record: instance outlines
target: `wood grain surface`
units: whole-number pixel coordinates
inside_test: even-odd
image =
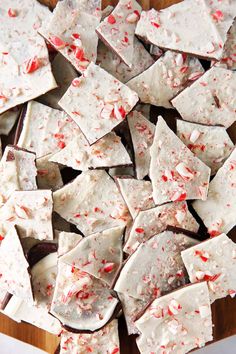
[[[53,354],[59,342],[59,338],[28,324],[22,323],[18,324],[4,315],[0,315],[0,332],[4,333],[23,341],[43,349],[50,354]],[[217,301],[212,305],[214,328],[214,337],[216,341],[234,334],[236,334],[236,300],[228,297]],[[125,324],[123,319],[120,319],[119,323],[121,346],[121,354],[136,354],[138,353],[135,342],[133,335],[128,338]],[[152,7],[159,9],[164,8],[181,1],[182,0],[143,0],[138,2],[143,6],[144,9],[148,9]],[[230,135],[235,144],[236,142],[236,124],[230,128]],[[41,0],[41,2],[53,8],[57,2],[57,0]],[[116,5],[117,0],[103,0],[103,8],[109,4]],[[229,235],[236,243],[236,229],[234,228]],[[231,353],[221,353],[224,354],[233,354],[233,348]]]

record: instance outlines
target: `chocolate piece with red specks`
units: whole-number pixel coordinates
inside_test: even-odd
[[[128,123],[130,131],[133,147],[134,153],[136,174],[138,179],[142,179],[149,174],[150,162],[151,157],[150,156],[150,148],[153,143],[154,136],[155,130],[155,125],[153,124],[147,119],[139,112],[135,110],[131,112],[128,116]]]
[[[155,205],[152,196],[152,187],[151,182],[142,180],[137,180],[133,178],[128,177],[123,177],[119,178],[118,176],[116,179],[120,192],[126,203],[133,219],[137,216],[140,210],[146,210],[154,207]]]
[[[227,2],[215,0],[189,0],[171,6],[160,11],[152,9],[148,11],[142,11],[140,20],[137,25],[135,33],[144,40],[159,47],[172,50],[186,53],[205,58],[210,58],[220,60],[223,54],[223,48],[227,38],[228,31],[231,26],[236,15],[236,5],[234,0],[227,1]]]
[[[121,270],[118,278],[115,284],[114,290],[119,293],[122,293],[144,301],[149,301],[154,297],[158,297],[187,283],[187,276],[183,262],[181,258],[181,251],[194,245],[199,242],[181,233],[175,233],[172,231],[164,231],[164,232],[157,234],[141,244],[133,254],[128,259]],[[138,266],[142,263],[142,267]]]
[[[78,332],[81,331],[95,331],[101,328],[110,321],[118,303],[118,300],[112,296],[111,292],[105,282],[102,281],[83,271],[59,261],[58,266],[58,272],[54,294],[51,308],[51,312],[55,317],[59,319],[63,326],[70,327],[72,331]]]
[[[61,334],[60,354],[83,353],[85,349],[88,354],[90,352],[96,354],[102,353],[119,354],[120,350],[118,331],[118,320],[113,320],[102,329],[94,333],[89,334],[87,333],[76,334],[63,330]]]
[[[154,300],[135,323],[141,334],[137,340],[137,344],[140,351],[143,354],[170,352],[174,352],[187,353],[193,349],[201,347],[207,342],[212,340],[212,320],[210,302],[208,288],[206,282],[187,286]]]
[[[37,30],[41,25],[43,20],[47,20],[51,14],[48,8],[35,1],[17,0],[3,0],[0,5],[1,19],[0,30],[1,56],[0,79],[0,113],[5,112],[14,107],[37,97],[57,87],[57,85],[51,71],[51,66],[45,41],[37,34]]]
[[[104,168],[110,168],[110,167],[131,165],[132,162],[127,151],[121,141],[121,138],[113,132],[109,133],[100,139],[91,146],[86,139],[81,131],[77,135],[65,148],[53,155],[49,160],[57,163],[71,167],[76,170],[85,171],[89,169]]]
[[[29,265],[25,257],[23,249],[16,229],[13,225],[9,230],[4,239],[1,243],[0,252],[0,264],[1,270],[0,283],[0,287],[10,293],[19,297],[24,300],[30,304],[33,304],[33,294],[31,285],[31,281],[28,269]]]
[[[136,25],[140,17],[141,12],[142,8],[135,0],[120,0],[115,8],[109,16],[103,20],[97,28],[97,33],[100,39],[118,56],[119,56],[124,63],[131,68],[134,64],[133,57],[135,55],[134,50],[134,45],[135,31]]]
[[[232,151],[234,147],[233,143],[224,127],[210,126],[206,126],[198,124],[188,122],[181,120],[177,120],[177,135],[190,150],[201,160],[208,166],[211,168],[211,174],[214,175],[223,164],[228,157]]]
[[[91,61],[96,62],[98,39],[95,30],[100,21],[99,16],[94,16],[80,10],[80,6],[79,2],[72,2],[69,0],[65,0],[57,3],[49,22],[39,29],[39,33],[58,51],[75,67],[75,69],[81,73],[85,71]]]
[[[115,127],[124,120],[126,116],[132,109],[138,101],[138,97],[136,93],[120,82],[97,65],[91,63],[88,68],[80,78],[74,80],[65,94],[58,103],[72,118],[79,126],[90,144],[94,143],[99,139],[108,133]]]
[[[84,238],[70,251],[62,256],[60,260],[67,264],[86,272],[110,285],[111,285],[115,275],[123,260],[122,241],[124,231],[124,227],[110,228],[102,232],[90,235]]]
[[[142,102],[151,104],[157,106],[161,106],[167,108],[174,108],[170,102],[176,95],[198,78],[205,72],[200,62],[197,58],[191,57],[184,54],[167,51],[151,66],[134,78],[127,82],[127,86],[134,90],[138,95],[141,101]]]
[[[207,166],[192,153],[167,125],[163,118],[159,116],[156,128],[153,144],[150,150],[151,159],[150,168],[150,176],[153,188],[153,197],[156,204],[162,204],[166,202],[173,201],[173,202],[191,199],[199,199],[206,200],[208,191],[210,173],[211,169]]]
[[[17,145],[35,152],[37,158],[44,156],[48,154],[53,154],[67,146],[71,139],[77,135],[80,130],[71,118],[65,113],[42,104],[35,101],[30,101],[27,106],[27,110],[23,122],[23,126]]]
[[[127,83],[129,80],[138,75],[152,65],[155,62],[151,56],[140,41],[135,37],[134,40],[134,47],[133,64],[131,69],[114,53],[102,42],[100,41],[98,46],[97,63],[104,69],[123,83]]]
[[[139,244],[147,240],[152,236],[156,234],[164,231],[167,227],[169,225],[178,227],[195,232],[197,232],[199,227],[198,223],[196,221],[188,209],[186,202],[178,202],[174,203],[169,203],[144,211],[140,211],[135,220],[130,231],[129,237],[124,247],[124,252],[131,253],[136,250]]]
[[[229,295],[233,298],[236,294],[236,277],[235,273],[236,265],[236,244],[224,234],[212,238],[181,252],[182,259],[186,268],[191,282],[193,283],[201,281],[207,281],[209,290],[211,303],[217,299],[225,297]]]
[[[203,221],[205,225],[208,229],[208,233],[212,236],[218,235],[222,233],[227,233],[235,226],[236,222],[236,149],[234,149],[232,153],[225,162],[223,166],[219,169],[217,173],[210,183],[208,197],[206,201],[193,201],[193,207],[197,213]]]
[[[220,61],[218,62],[214,62],[214,65],[218,67],[218,66],[233,70],[235,70],[236,68],[236,20],[234,20],[233,24],[230,29],[227,35],[227,40],[224,46],[224,49],[222,57]]]
[[[201,77],[172,100],[173,105],[181,115],[183,119],[192,122],[208,125],[221,125],[227,128],[235,122],[236,118],[236,99],[235,95],[236,85],[236,72],[218,67],[212,67]]]
[[[35,190],[33,191],[14,191],[10,197],[0,210],[0,217],[1,223],[0,228],[0,232],[3,237],[13,225],[17,225],[19,234],[21,238],[30,237],[40,240],[53,240],[52,220],[52,192],[49,190]]]
[[[40,157],[36,160],[37,174],[37,180],[38,188],[41,189],[50,189],[53,191],[62,187],[63,185],[62,177],[61,175],[59,166],[56,163],[49,161],[51,154]]]
[[[71,232],[67,232],[56,230],[55,231],[55,232],[58,238],[58,255],[59,257],[64,255],[65,254],[70,251],[77,246],[77,244],[81,241],[82,237],[80,234],[73,233]]]
[[[86,171],[81,174],[71,183],[53,193],[54,209],[55,211],[68,221],[76,225],[79,230],[86,236],[96,232],[100,232],[107,229],[118,226],[122,227],[126,225],[130,218],[128,210],[117,188],[115,183],[109,175],[105,171],[99,170],[92,171]]]

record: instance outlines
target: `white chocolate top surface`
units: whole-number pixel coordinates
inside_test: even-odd
[[[225,162],[223,166],[219,169],[217,173],[210,183],[208,197],[206,201],[193,201],[193,207],[197,213],[203,221],[209,232],[211,236],[217,235],[228,232],[235,226],[236,222],[236,149],[234,149],[232,153]]]
[[[30,237],[42,240],[53,240],[52,219],[52,192],[49,190],[36,190],[34,191],[14,191],[4,205],[0,210],[1,230],[1,234],[5,235],[12,225],[17,225],[19,234],[21,238]]]
[[[215,63],[216,66],[219,66],[233,70],[235,70],[236,68],[236,20],[234,20],[233,24],[230,29],[227,35],[227,40],[224,46],[223,56],[222,57],[220,61]]]
[[[98,38],[95,30],[98,25],[100,20],[98,16],[91,15],[85,12],[81,11],[79,1],[73,2],[70,0],[66,0],[57,3],[49,22],[44,24],[44,26],[38,32],[57,50],[75,67],[75,69],[81,73],[85,70],[91,61],[96,62]]]
[[[105,283],[101,281],[85,272],[70,266],[60,261],[58,262],[58,273],[54,295],[51,308],[51,313],[59,319],[63,324],[79,330],[89,330],[93,331],[101,328],[109,321],[112,316],[118,301],[118,300],[111,295],[111,292]]]
[[[134,43],[135,31],[136,25],[140,17],[141,7],[136,0],[120,0],[115,8],[108,17],[103,20],[97,28],[97,32],[101,40],[113,50],[122,60],[126,65],[132,68],[133,63],[134,49]]]
[[[180,92],[203,74],[204,70],[200,62],[197,58],[190,57],[185,54],[177,53],[171,51],[167,51],[151,66],[137,76],[131,79],[127,84],[127,86],[136,91],[142,103],[148,103],[157,106],[162,106],[166,108],[172,108],[171,100]]]
[[[73,81],[72,84],[59,102],[59,104],[74,120],[80,127],[85,136],[91,145],[92,144],[111,131],[116,126],[124,120],[126,116],[136,104],[138,100],[137,94],[98,66],[91,63],[88,68],[80,78]]]
[[[133,178],[128,178],[124,177],[115,179],[118,183],[119,189],[128,207],[130,212],[133,219],[137,216],[140,210],[144,210],[152,208],[155,206],[152,196],[152,187],[151,182],[142,180],[137,180]]]
[[[63,331],[61,335],[61,347],[60,354],[72,354],[79,353],[83,354],[85,351],[95,353],[93,354],[109,353],[114,354],[119,353],[119,347],[118,324],[118,320],[113,320],[100,330],[96,332],[90,334],[84,333],[77,334]]]
[[[43,20],[47,20],[51,14],[48,8],[35,1],[23,0],[2,0],[0,7],[1,20],[0,29],[0,43],[1,47],[0,56],[0,83],[1,87],[0,114],[13,107],[39,96],[56,87],[56,83],[52,74],[46,45],[43,39],[36,32],[41,25]]]
[[[56,163],[49,161],[51,154],[38,158],[36,161],[37,171],[37,180],[38,188],[41,189],[52,189],[53,191],[63,186],[62,176],[61,175],[59,167]]]
[[[119,80],[124,83],[128,82],[129,80],[138,75],[154,63],[153,59],[140,41],[135,37],[134,40],[134,51],[132,63],[132,67],[127,66],[121,59],[102,42],[100,41],[98,45],[97,63],[104,69]]]
[[[186,286],[169,294],[159,298],[153,301],[142,316],[134,323],[142,334],[137,340],[138,347],[142,354],[159,353],[163,353],[164,349],[166,353],[179,353],[183,354],[187,353],[193,349],[201,347],[207,342],[213,339],[212,334],[212,323],[211,310],[208,289],[206,282]]]
[[[214,175],[223,164],[228,157],[232,151],[234,147],[233,143],[224,127],[210,126],[206,126],[198,124],[188,122],[181,120],[177,120],[177,135],[184,143],[194,154],[208,166],[211,168],[211,174]]]
[[[151,159],[150,154],[150,148],[153,142],[155,130],[155,125],[150,122],[139,112],[135,110],[129,114],[127,118],[134,150],[135,166],[137,177],[138,179],[142,179],[149,174],[150,160]]]
[[[124,227],[118,227],[109,229],[102,232],[93,234],[86,237],[79,241],[79,243],[70,251],[61,257],[60,260],[67,264],[68,264],[88,273],[97,278],[105,282],[110,286],[117,271],[123,260],[122,243]]]
[[[8,152],[4,153],[0,162],[0,205],[2,206],[6,201],[14,190],[18,190],[20,189],[20,185],[19,181],[18,176],[17,164],[15,159],[11,160],[7,159],[7,153]]]
[[[99,170],[92,171],[86,171],[81,174],[71,183],[53,193],[54,209],[55,211],[68,221],[76,225],[79,230],[86,236],[96,232],[100,232],[106,229],[118,226],[125,226],[129,219],[129,215],[128,210],[121,196],[115,183],[109,175],[105,171]]]
[[[25,257],[23,249],[16,229],[13,227],[9,229],[9,230],[4,239],[1,243],[0,252],[0,264],[1,270],[0,285],[2,289],[6,290],[10,293],[17,296],[26,301],[32,304],[33,302],[33,296],[30,277],[28,270],[29,265]]]
[[[189,275],[190,281],[193,283],[204,280],[208,282],[208,286],[210,295],[211,302],[213,302],[217,299],[222,298],[228,295],[235,296],[236,292],[236,276],[235,272],[236,266],[236,244],[224,234],[221,234],[186,250],[182,251],[181,255],[185,266]]]
[[[152,182],[153,190],[153,197],[156,204],[162,204],[166,202],[173,201],[173,202],[191,199],[200,199],[205,200],[207,196],[210,174],[210,168],[207,166],[192,153],[167,125],[163,118],[159,116],[156,128],[153,144],[150,150],[151,159],[150,168],[150,178]]]
[[[109,133],[100,139],[92,145],[90,145],[81,131],[66,147],[52,156],[50,160],[66,166],[72,167],[73,169],[85,171],[92,168],[109,168],[115,166],[124,165],[128,165],[132,164],[132,162],[127,151],[121,141],[121,138],[113,132]]]
[[[198,223],[196,221],[188,209],[186,202],[177,202],[173,203],[169,203],[144,211],[140,211],[134,222],[130,231],[129,237],[124,247],[124,251],[128,253],[132,253],[140,244],[154,235],[160,233],[164,231],[168,225],[174,226],[195,232],[197,232],[199,227]]]
[[[221,125],[227,128],[235,122],[236,118],[236,99],[235,95],[236,85],[236,72],[222,68],[217,67],[213,67],[190,86],[183,91],[176,97],[172,101],[173,106],[178,110],[183,119],[191,122],[200,123],[208,125]]]
[[[117,292],[126,294],[135,298],[147,301],[152,299],[154,297],[158,297],[185,284],[187,281],[186,271],[181,256],[181,251],[196,244],[197,241],[183,234],[170,231],[165,231],[154,236],[141,244],[137,249],[128,259],[122,268],[114,288]],[[143,267],[139,267],[141,263]]]
[[[236,3],[232,0],[219,2],[218,0],[186,0],[182,3],[178,3],[160,11],[152,10],[141,12],[141,18],[136,27],[136,34],[148,42],[163,48],[192,54],[200,57],[220,59],[223,54],[223,47],[227,37],[227,33],[231,25],[236,14]]]
[[[61,256],[72,250],[79,242],[82,238],[82,236],[78,234],[70,232],[66,232],[62,231],[61,232],[57,231],[58,233],[58,256]]]
[[[23,127],[18,142],[18,146],[25,148],[36,153],[37,158],[46,155],[50,153],[54,153],[63,149],[80,130],[71,118],[65,113],[42,104],[35,101],[30,101],[27,106],[27,110],[24,118]]]

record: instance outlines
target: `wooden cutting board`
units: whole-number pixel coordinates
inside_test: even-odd
[[[3,315],[0,315],[0,332],[4,333],[23,341],[31,344],[44,350],[50,354],[53,354],[59,342],[59,338],[26,323],[17,323]],[[232,335],[236,333],[236,300],[228,297],[217,301],[212,305],[214,329],[214,337],[216,341]],[[133,336],[127,336],[124,320],[122,318],[119,324],[120,330],[121,350],[121,354],[136,354],[138,353]],[[153,7],[157,9],[162,9],[182,0],[141,0],[139,2],[145,10]],[[57,2],[57,0],[41,0],[39,1],[53,8]],[[236,125],[230,128],[230,136],[236,144]],[[116,5],[117,0],[103,0],[103,6],[105,7],[109,4]],[[236,243],[236,229],[234,228],[229,235]],[[173,112],[169,111],[168,115],[174,117],[176,116]],[[162,113],[161,108],[159,113]]]

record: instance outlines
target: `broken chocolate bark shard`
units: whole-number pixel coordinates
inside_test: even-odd
[[[191,199],[199,199],[206,200],[208,191],[210,172],[210,168],[207,166],[192,153],[175,134],[168,126],[162,117],[159,116],[156,128],[153,144],[150,150],[151,159],[150,168],[150,176],[153,188],[153,197],[156,204],[162,204],[166,202],[173,201],[173,202]]]
[[[95,353],[110,353],[112,354],[119,353],[119,348],[118,323],[117,319],[112,321],[105,326],[105,327],[98,331],[90,334],[85,333],[83,334],[77,334],[69,332],[63,330],[61,336],[61,347],[60,354],[70,354],[73,352],[80,353],[78,352],[83,352],[85,347],[91,350]]]
[[[139,245],[141,243],[145,241],[154,235],[160,233],[164,231],[168,225],[180,227],[194,232],[198,231],[199,226],[198,224],[188,209],[186,202],[177,202],[175,203],[169,203],[144,211],[140,211],[134,222],[130,231],[129,237],[124,247],[124,251],[128,253],[132,253]]]
[[[80,10],[80,5],[78,1],[71,2],[70,0],[65,0],[57,3],[49,22],[40,28],[39,33],[58,51],[75,67],[75,69],[81,73],[84,72],[91,61],[96,62],[98,38],[95,30],[99,24],[100,20],[98,16],[95,16]]]
[[[225,297],[228,295],[234,297],[236,293],[236,279],[235,275],[236,259],[236,244],[224,234],[214,237],[186,250],[182,251],[181,255],[189,276],[191,282],[193,283],[201,281],[207,281],[210,295],[211,302],[213,302],[217,299]]]
[[[101,22],[97,28],[97,33],[99,37],[114,53],[120,57],[123,62],[131,68],[133,64],[134,49],[134,45],[135,31],[136,25],[140,17],[141,10],[141,6],[134,0],[120,0],[115,8],[110,15]]]
[[[155,130],[155,125],[148,121],[139,111],[134,111],[129,114],[127,118],[134,150],[135,164],[136,173],[138,179],[142,179],[149,174],[150,162],[151,157],[150,156],[150,148],[153,143],[154,136]]]
[[[187,88],[172,100],[172,104],[179,112],[183,119],[191,122],[200,123],[208,125],[221,125],[227,128],[235,122],[236,118],[235,112],[236,110],[236,98],[234,94],[236,87],[236,72],[218,67],[213,67],[209,70],[189,87]]]
[[[139,319],[135,323],[141,334],[137,341],[138,346],[141,353],[148,354],[153,351],[157,353],[157,349],[160,353],[164,344],[166,350],[172,351],[172,348],[179,350],[183,353],[187,353],[193,349],[201,347],[207,342],[212,340],[212,320],[210,302],[208,288],[206,282],[187,286],[154,300]]]
[[[58,273],[56,283],[51,309],[51,313],[60,320],[63,326],[69,326],[74,332],[82,330],[93,331],[100,329],[109,322],[113,314],[118,303],[117,299],[113,297],[106,283],[92,276],[85,272],[70,266],[60,261],[58,262]]]
[[[236,214],[235,210],[236,204],[236,190],[235,186],[236,180],[236,149],[234,149],[232,153],[225,162],[223,166],[219,169],[217,173],[210,183],[208,197],[206,201],[193,201],[193,207],[204,223],[207,228],[210,235],[213,236],[228,232],[235,226],[236,222]]]
[[[52,253],[54,253],[56,252],[58,247],[57,244],[49,242],[44,242],[42,243],[38,243],[36,244],[28,250],[27,255],[27,259],[31,268],[33,268],[35,264],[36,264],[42,259]]]
[[[94,143],[99,139],[104,136],[125,119],[126,116],[132,109],[138,101],[138,97],[136,93],[120,82],[97,65],[91,63],[81,77],[74,80],[65,94],[58,103],[73,119],[79,126],[90,144]]]
[[[59,166],[56,163],[49,161],[51,154],[49,154],[37,159],[36,158],[37,174],[37,178],[38,188],[41,189],[49,189],[53,190],[53,191],[62,187],[63,185],[62,177],[61,175]]]
[[[223,48],[227,38],[227,33],[233,22],[236,12],[236,5],[234,1],[220,3],[216,0],[212,1],[208,0],[194,1],[196,0],[189,0],[171,6],[160,11],[152,9],[148,11],[142,11],[140,20],[137,25],[135,32],[137,36],[150,43],[166,49],[170,49],[175,51],[187,53],[204,58],[210,58],[220,60],[223,54]]]
[[[137,93],[141,102],[163,107],[168,108],[173,108],[173,107],[170,101],[180,92],[203,74],[204,70],[199,60],[196,58],[184,55],[184,54],[167,51],[150,67],[129,81],[126,85]]]
[[[81,131],[65,148],[55,154],[49,160],[60,164],[68,166],[73,168],[73,169],[85,171],[89,169],[104,168],[108,168],[117,166],[121,165],[128,165],[132,164],[132,162],[127,151],[121,141],[121,138],[113,132],[109,133],[90,146],[88,142],[85,138]]]
[[[220,61],[218,62],[214,62],[214,65],[218,67],[218,66],[223,67],[227,69],[235,70],[236,68],[236,58],[235,60],[236,52],[236,21],[235,19],[227,35],[227,40],[224,46],[224,49],[222,57]]]
[[[29,303],[33,305],[33,296],[30,276],[28,271],[29,265],[25,257],[24,253],[17,231],[15,227],[11,227],[6,235],[4,239],[1,243],[0,254],[1,275],[0,282],[0,287],[5,290],[12,294],[17,296]]]
[[[70,251],[77,246],[77,244],[81,241],[82,237],[81,235],[75,233],[69,232],[59,231],[57,230],[55,231],[58,235],[58,256],[60,256],[64,255],[68,252]]]
[[[80,241],[78,245],[59,259],[63,262],[88,273],[95,277],[104,281],[110,286],[123,258],[122,246],[122,242],[124,227],[117,227],[87,236]]]
[[[198,124],[188,122],[181,120],[177,120],[177,135],[192,152],[201,160],[208,166],[211,168],[211,174],[214,175],[223,164],[228,157],[232,151],[234,147],[233,143],[224,127],[220,127],[206,126]]]
[[[125,226],[129,219],[129,212],[121,196],[115,183],[109,175],[105,171],[99,170],[92,171],[86,171],[79,175],[74,181],[53,193],[54,209],[55,211],[68,221],[76,225],[79,230],[85,235],[89,235],[96,232],[100,232],[106,229],[118,226]]]

